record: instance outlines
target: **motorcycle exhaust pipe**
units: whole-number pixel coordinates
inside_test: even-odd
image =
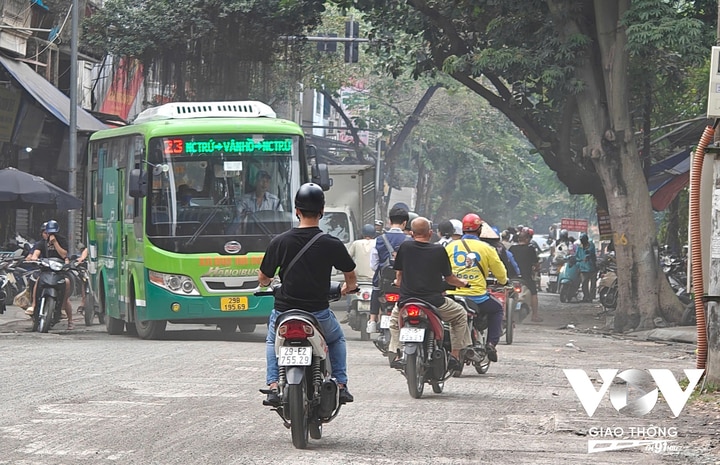
[[[328,418],[332,416],[336,409],[339,403],[339,392],[337,384],[335,381],[330,380],[324,382],[321,386],[321,397],[318,411],[320,418]]]

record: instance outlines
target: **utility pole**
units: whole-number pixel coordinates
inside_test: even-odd
[[[69,151],[69,175],[68,190],[71,195],[77,196],[77,109],[78,103],[77,88],[78,78],[77,74],[78,70],[78,39],[79,17],[79,0],[73,0],[72,4],[71,29],[70,81],[70,104],[68,153]],[[75,211],[71,209],[68,213],[68,239],[70,250],[74,250],[76,245],[75,230]]]

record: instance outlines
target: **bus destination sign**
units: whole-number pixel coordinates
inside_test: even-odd
[[[202,140],[198,139],[187,140],[179,137],[163,139],[164,145],[163,150],[166,155],[185,155],[189,156],[200,155],[209,155],[217,153],[234,154],[251,154],[255,153],[268,154],[272,153],[289,154],[292,152],[293,138],[258,140],[249,137],[245,139],[237,139],[233,138],[225,139],[218,139],[210,138]]]

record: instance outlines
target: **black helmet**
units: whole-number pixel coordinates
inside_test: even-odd
[[[411,224],[414,219],[419,217],[419,215],[417,213],[413,212],[408,212],[408,219],[405,226],[405,230],[411,231]]]
[[[324,193],[322,189],[319,185],[312,183],[304,183],[298,190],[295,197],[294,204],[296,208],[302,211],[319,213],[323,210],[325,203]]]

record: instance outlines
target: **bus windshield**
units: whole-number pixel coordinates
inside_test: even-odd
[[[292,166],[301,142],[299,136],[246,134],[216,135],[218,134],[153,138],[149,141],[148,159],[149,165],[146,228],[150,241],[161,248],[178,252],[205,252],[216,251],[230,241],[236,241],[242,252],[264,251],[271,237],[287,230],[292,226],[291,175],[299,170]]]

